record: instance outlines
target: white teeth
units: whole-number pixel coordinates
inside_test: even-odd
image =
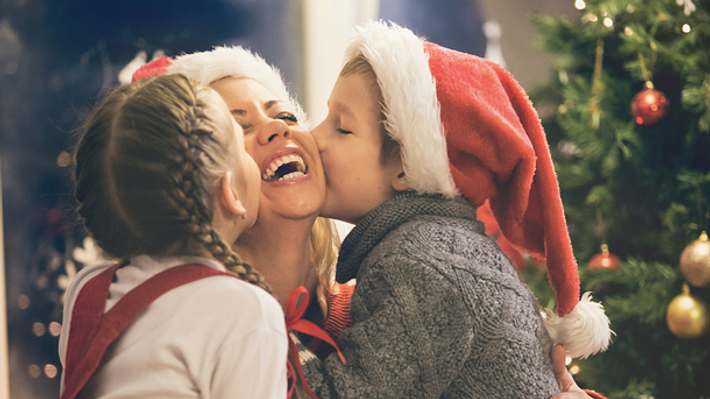
[[[305,175],[306,166],[304,161],[300,155],[290,154],[278,158],[271,162],[271,163],[262,174],[262,180],[269,180],[273,179],[278,168],[283,165],[292,162],[296,162],[298,166],[298,170],[289,174],[278,179],[278,181],[285,180],[289,180],[301,176]]]
[[[296,178],[297,177],[304,176],[305,174],[299,171],[297,171],[288,174],[278,179],[277,181],[291,180]]]

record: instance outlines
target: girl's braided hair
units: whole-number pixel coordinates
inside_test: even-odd
[[[123,259],[142,254],[157,256],[192,255],[208,252],[240,278],[270,291],[261,274],[240,258],[212,227],[211,189],[232,163],[234,139],[224,144],[214,133],[214,124],[208,115],[213,107],[206,100],[208,96],[217,94],[180,75],[166,75],[140,81],[120,87],[106,95],[86,121],[75,149],[74,178],[78,211],[87,230],[109,255]]]

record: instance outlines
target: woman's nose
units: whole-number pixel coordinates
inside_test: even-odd
[[[285,139],[289,137],[290,134],[288,126],[284,121],[277,119],[273,119],[259,127],[258,135],[257,138],[260,145],[265,145],[279,138]]]

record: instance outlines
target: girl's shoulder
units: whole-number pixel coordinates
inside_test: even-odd
[[[284,316],[282,308],[273,296],[261,288],[232,276],[220,275],[205,278],[177,288],[172,293],[166,294],[173,298],[169,302],[180,303],[183,311],[196,319],[210,319],[221,320],[220,324],[232,322],[247,327],[282,330],[284,325]]]

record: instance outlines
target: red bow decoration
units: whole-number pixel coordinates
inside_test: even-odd
[[[288,398],[292,398],[295,391],[296,382],[300,380],[304,390],[310,398],[319,399],[308,384],[301,366],[298,348],[295,342],[291,338],[291,333],[301,333],[318,339],[326,343],[334,348],[338,357],[343,364],[346,364],[346,360],[334,339],[328,335],[328,333],[315,324],[302,318],[309,304],[310,298],[309,292],[306,288],[301,286],[295,289],[289,296],[286,311],[286,326],[289,337],[288,376],[289,383],[288,394]]]
[[[145,64],[136,70],[132,76],[132,82],[134,82],[150,77],[160,76],[164,74],[172,63],[172,59],[166,56],[161,56]]]

